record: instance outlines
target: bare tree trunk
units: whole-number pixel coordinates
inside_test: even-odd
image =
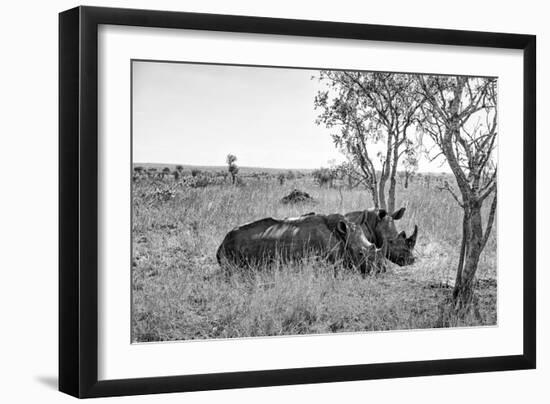
[[[371,194],[374,206],[375,209],[379,209],[380,207],[379,197],[377,188],[375,183],[370,185],[369,190]]]
[[[392,170],[390,176],[390,186],[388,192],[388,199],[387,208],[389,212],[393,212],[395,209],[395,204],[396,198],[395,200],[396,182],[396,173],[397,161],[396,159],[393,163]]]
[[[407,189],[408,189],[409,181],[409,173],[407,172],[405,172],[405,179],[404,188]]]
[[[476,200],[469,203],[469,217],[467,223],[469,236],[465,241],[464,251],[465,250],[462,272],[457,273],[457,281],[454,288],[453,293],[455,308],[460,312],[470,307],[473,297],[473,284],[480,257],[483,247],[483,234],[481,212],[481,204]]]
[[[378,195],[380,203],[380,208],[387,210],[386,197],[385,187],[386,183],[390,176],[390,166],[392,159],[392,142],[393,134],[390,130],[387,135],[386,149],[385,156],[384,160],[382,164],[382,168],[379,182],[378,187]]]
[[[396,181],[395,177],[391,177],[390,180],[390,186],[388,192],[388,199],[387,208],[389,212],[393,212],[395,209],[395,197]]]
[[[380,208],[383,209],[387,210],[387,207],[385,195],[385,184],[387,180],[387,178],[385,175],[381,175],[378,188],[378,196]]]
[[[389,176],[389,170],[387,169],[388,165],[388,161],[386,160],[383,165],[380,177],[378,184],[378,196],[379,204],[381,209],[387,209],[386,199],[385,192],[385,187],[387,180]]]
[[[388,192],[388,211],[392,213],[395,209],[395,198],[396,184],[397,168],[399,157],[399,131],[394,136],[393,152],[391,160],[390,185]]]
[[[380,209],[381,205],[380,204],[380,197],[375,187],[374,189],[373,198],[374,205],[375,209]]]
[[[460,253],[459,262],[457,268],[457,272],[455,281],[455,285],[459,285],[461,283],[463,267],[467,244],[467,240],[469,239],[469,212],[465,209],[463,212],[463,224],[462,239]],[[458,293],[457,289],[454,290]]]

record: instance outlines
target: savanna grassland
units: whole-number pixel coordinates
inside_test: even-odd
[[[137,342],[365,331],[464,326],[495,325],[497,320],[496,227],[481,257],[477,275],[476,291],[478,298],[475,313],[464,319],[454,318],[447,302],[452,290],[461,239],[462,211],[449,193],[438,189],[435,177],[429,184],[415,178],[406,190],[400,182],[397,191],[397,207],[407,206],[406,214],[397,224],[398,230],[410,233],[416,223],[419,231],[415,253],[417,260],[413,266],[399,267],[389,263],[387,273],[363,277],[359,273],[310,260],[279,268],[255,272],[243,271],[228,276],[219,267],[215,257],[216,251],[227,232],[241,224],[270,216],[278,218],[298,216],[307,212],[340,213],[371,207],[370,197],[364,189],[318,187],[309,173],[281,184],[274,173],[254,178],[249,175],[238,185],[232,185],[229,179],[206,185],[200,183],[200,174],[183,173],[176,181],[171,174],[163,179],[145,175],[134,177],[133,185],[132,340]],[[295,188],[307,192],[315,199],[314,203],[284,204],[279,200]]]

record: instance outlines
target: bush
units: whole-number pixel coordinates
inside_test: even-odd
[[[332,187],[335,177],[334,173],[331,169],[327,168],[321,168],[313,171],[312,174],[313,177],[315,182],[320,186],[329,185],[327,186]]]

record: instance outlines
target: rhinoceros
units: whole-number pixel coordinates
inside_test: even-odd
[[[371,209],[346,213],[345,217],[354,223],[361,226],[367,239],[379,248],[384,246],[385,254],[390,261],[400,266],[410,265],[414,263],[415,259],[413,252],[416,242],[418,231],[418,227],[415,225],[413,233],[407,239],[405,231],[398,233],[394,221],[401,219],[405,211],[404,207],[389,215],[385,209]]]
[[[313,256],[332,262],[342,262],[348,267],[361,270],[362,275],[383,264],[384,258],[382,251],[376,248],[374,244],[368,241],[360,227],[339,214],[322,215],[318,214],[309,214],[296,218],[277,219],[271,218],[266,218],[234,228],[226,235],[217,252],[217,258],[221,267],[226,268],[230,266],[239,267],[257,267],[271,263],[278,259],[283,262],[287,262]]]

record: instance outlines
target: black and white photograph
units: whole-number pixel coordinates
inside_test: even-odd
[[[133,343],[203,339],[266,337],[297,335],[497,326],[497,298],[498,78],[447,74],[340,70],[194,63],[186,61],[131,60],[132,195],[131,320]]]
[[[187,1],[95,0],[89,5],[67,0],[52,2],[3,2],[2,125],[2,282],[1,403],[64,403],[77,399],[108,398],[110,403],[325,404],[362,402],[415,404],[546,403],[550,376],[550,315],[550,255],[545,254],[550,220],[550,120],[545,119],[550,106],[550,26],[544,2],[461,1],[449,7],[436,0],[376,2],[213,0]]]

